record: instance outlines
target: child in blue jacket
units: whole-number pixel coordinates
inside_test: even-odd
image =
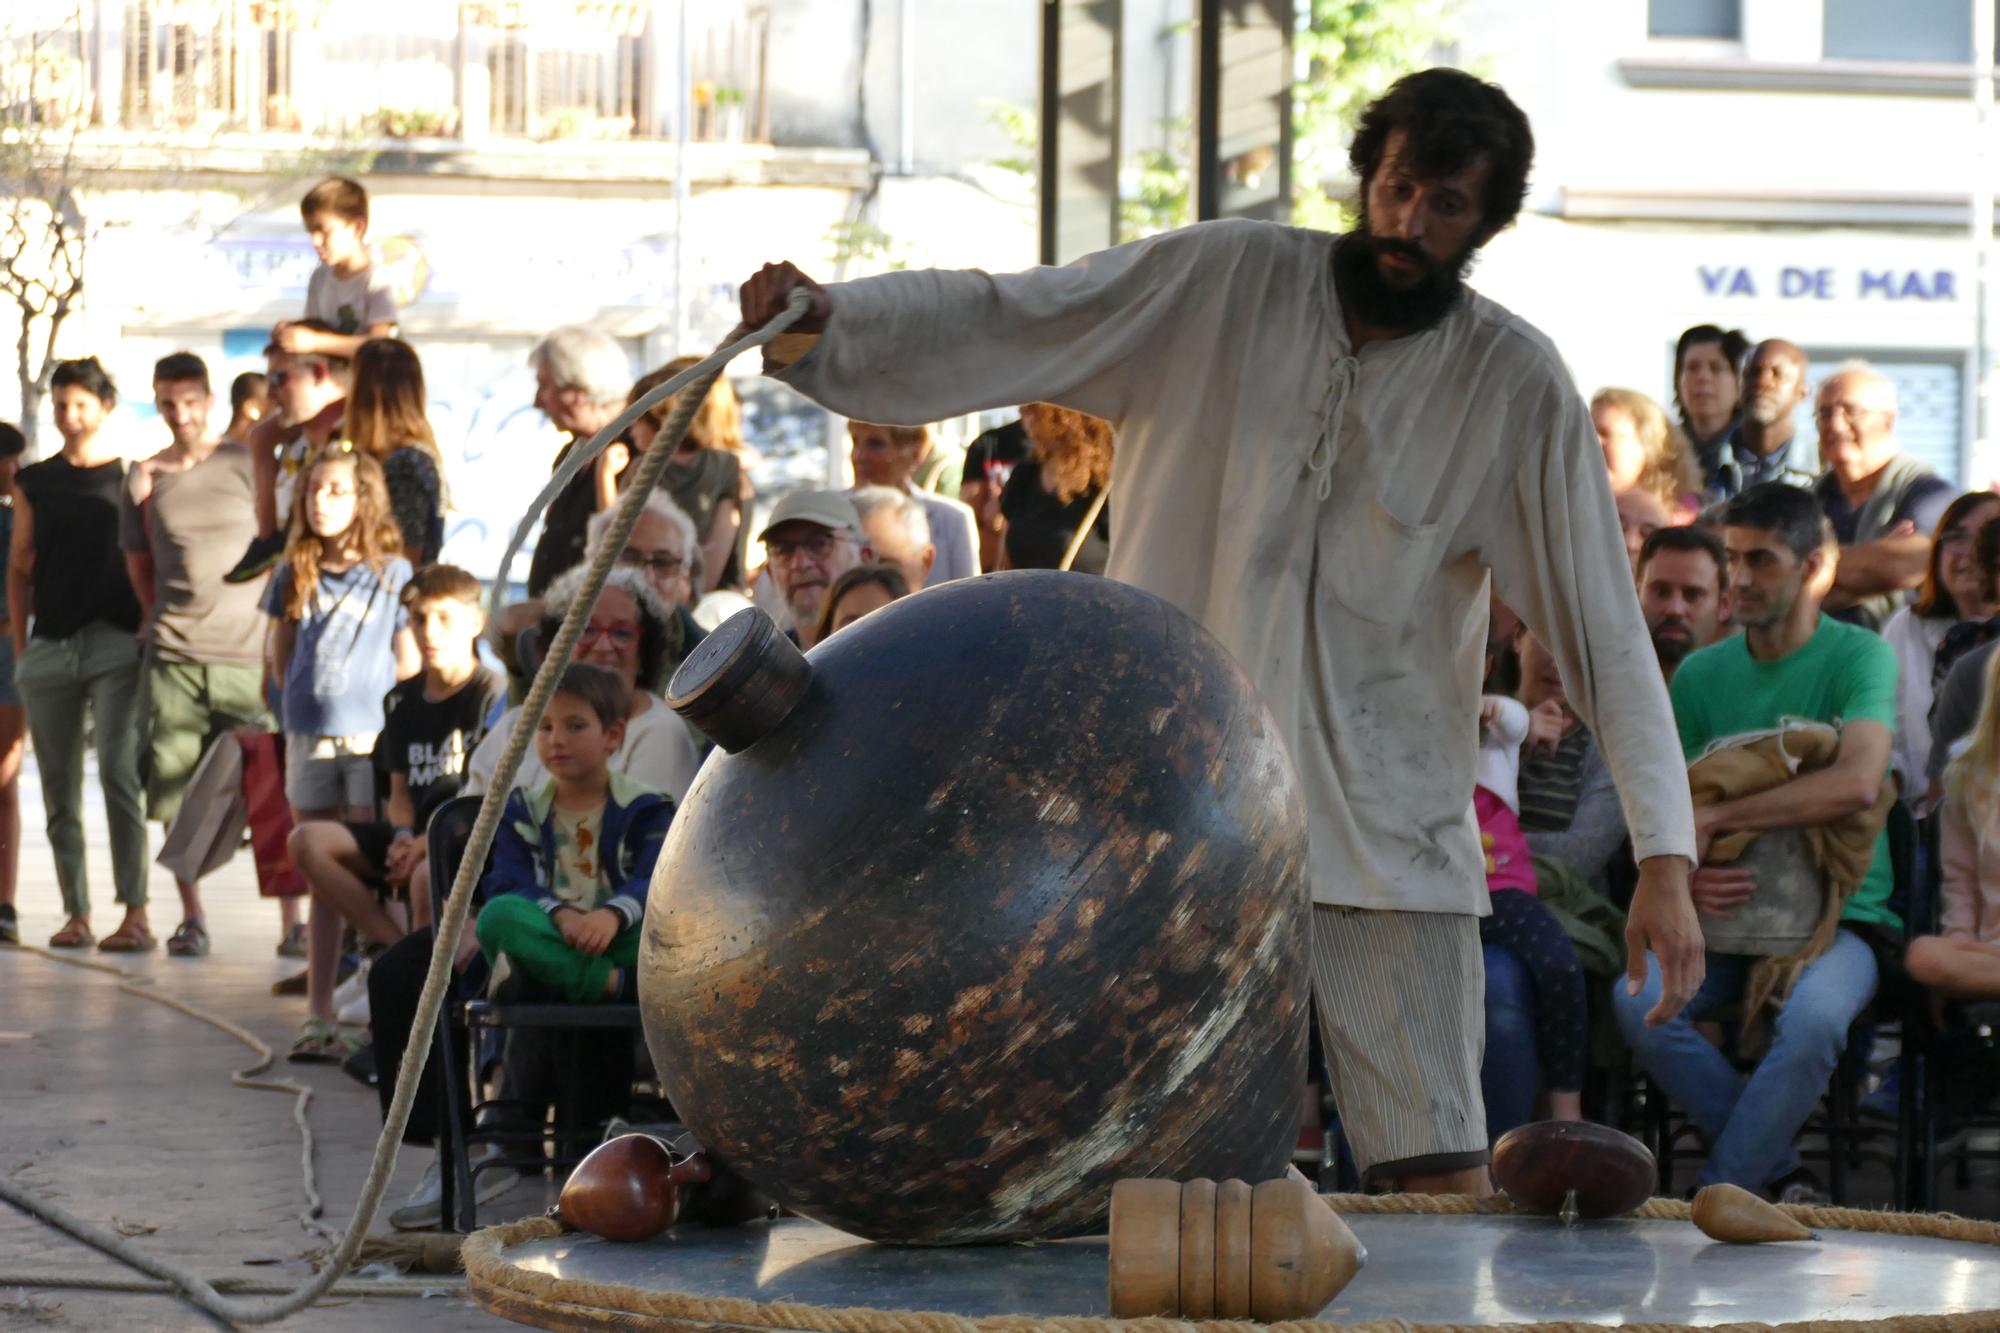
[[[481,887],[483,902],[475,933],[490,962],[505,954],[529,979],[573,1002],[630,1001],[636,997],[635,969],[648,886],[674,809],[671,799],[609,769],[609,760],[622,742],[629,700],[619,676],[602,667],[576,662],[567,667],[536,732],[537,751],[552,780],[533,792],[517,788],[510,793]]]

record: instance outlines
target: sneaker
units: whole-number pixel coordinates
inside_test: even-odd
[[[344,1004],[337,1004],[335,1018],[339,1025],[351,1027],[368,1027],[370,1022],[370,1007],[368,994],[364,986],[359,994]]]
[[[275,535],[255,538],[234,568],[224,575],[225,582],[232,584],[246,584],[261,578],[274,567],[286,549],[284,537]]]
[[[15,905],[11,904],[0,904],[0,943],[9,944],[18,944],[20,940],[18,917]]]
[[[1767,1189],[1773,1201],[1780,1204],[1820,1207],[1830,1206],[1832,1200],[1817,1177],[1808,1169],[1802,1167],[1771,1182]]]
[[[363,958],[353,972],[336,987],[331,999],[342,1022],[349,1022],[339,1011],[343,1011],[358,1000],[365,1006],[368,994],[367,977],[373,959]],[[365,1025],[365,1017],[360,1022]]]
[[[441,1176],[439,1158],[434,1152],[420,1182],[402,1204],[390,1214],[390,1225],[397,1230],[419,1230],[434,1229],[442,1226]],[[475,1172],[475,1199],[478,1204],[488,1204],[505,1194],[518,1178],[513,1172],[488,1171],[481,1173]],[[475,1155],[472,1162],[475,1169],[491,1152]]]
[[[277,956],[289,958],[303,958],[307,956],[308,948],[306,926],[302,923],[290,928],[276,948]]]

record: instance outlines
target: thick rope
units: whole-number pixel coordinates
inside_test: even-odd
[[[503,1254],[510,1247],[564,1234],[565,1228],[552,1218],[540,1217],[480,1230],[467,1238],[461,1254],[474,1297],[493,1295],[566,1309],[599,1322],[604,1311],[660,1319],[663,1326],[713,1324],[779,1330],[789,1333],[1242,1333],[1242,1322],[1143,1318],[991,1316],[982,1317],[689,1296],[680,1293],[561,1279],[511,1263]],[[1626,1333],[1772,1333],[1991,1333],[2000,1326],[2000,1310],[1934,1315],[1899,1315],[1870,1320],[1810,1320],[1777,1324],[1749,1322],[1696,1326],[1662,1322],[1621,1324]],[[2000,1245],[2000,1225],[1945,1215],[1905,1214],[1787,1205],[1782,1210],[1807,1225],[1823,1229],[1873,1232]],[[1348,1324],[1313,1320],[1270,1323],[1263,1327],[1282,1333],[1604,1333],[1602,1323],[1561,1321],[1494,1324],[1420,1323],[1391,1319]],[[1531,1216],[1504,1198],[1476,1199],[1464,1196],[1334,1194],[1321,1197],[1336,1213]],[[1627,1216],[1650,1220],[1687,1221],[1691,1206],[1677,1200],[1653,1199]],[[615,1321],[621,1327],[635,1327],[629,1318]]]
[[[803,289],[794,292],[786,309],[760,329],[735,339],[702,361],[644,395],[564,462],[571,477],[650,407],[685,390],[652,447],[641,456],[601,544],[528,692],[489,786],[436,929],[433,953],[411,1030],[424,1034],[435,1026],[453,970],[452,959],[508,793],[550,697],[600,593],[652,491],[713,382],[736,356],[771,341],[805,314],[811,298]],[[316,1277],[276,1301],[254,1305],[230,1299],[198,1275],[165,1260],[149,1257],[120,1238],[87,1223],[69,1232],[123,1263],[174,1285],[188,1301],[225,1322],[256,1325],[275,1322],[303,1310],[328,1293],[355,1260],[387,1187],[432,1042],[410,1041],[398,1070],[395,1090],[351,1223]],[[0,1183],[0,1197],[55,1226],[60,1209]],[[522,535],[537,516],[537,507],[522,522],[496,581],[496,595]],[[554,481],[536,501],[538,507],[559,487]]]

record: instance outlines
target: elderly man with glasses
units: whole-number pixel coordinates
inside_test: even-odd
[[[1925,577],[1933,532],[1957,490],[1918,459],[1900,450],[1896,438],[1897,394],[1889,380],[1865,362],[1853,362],[1829,377],[1818,392],[1814,408],[1821,458],[1826,471],[1813,489],[1841,547],[1832,591],[1824,609],[1837,618],[1878,631]]]
[[[811,648],[826,590],[840,574],[875,557],[853,502],[844,494],[828,491],[797,491],[779,500],[759,538],[766,551],[768,571],[794,622],[794,634],[801,648]]]

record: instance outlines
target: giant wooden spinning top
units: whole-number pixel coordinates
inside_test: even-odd
[[[1142,1176],[1272,1178],[1287,1161],[1305,1044],[1305,827],[1295,777],[1272,721],[1240,667],[1203,628],[1161,599],[1091,576],[1025,572],[952,582],[890,605],[801,656],[760,612],[740,612],[696,648],[674,679],[668,702],[720,742],[679,808],[653,879],[640,960],[640,998],[649,1045],[668,1096],[706,1148],[793,1211],[871,1239],[924,1245],[1078,1235],[1101,1222],[1113,1181]]]

